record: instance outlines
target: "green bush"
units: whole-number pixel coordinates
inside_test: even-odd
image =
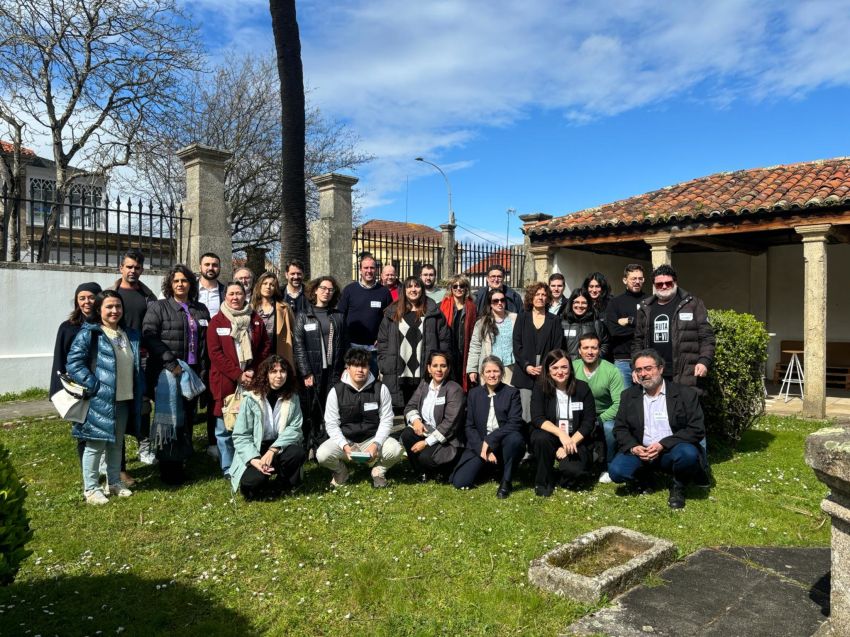
[[[13,582],[23,560],[32,553],[25,546],[33,535],[24,506],[26,491],[11,462],[9,451],[0,443],[0,585],[7,585]]]
[[[763,379],[769,336],[764,325],[753,316],[729,310],[709,310],[708,315],[716,336],[716,356],[708,377],[706,390],[702,400],[708,435],[735,443],[740,440],[741,436],[765,410]]]

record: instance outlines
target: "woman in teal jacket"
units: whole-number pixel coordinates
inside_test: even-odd
[[[239,488],[247,499],[253,499],[260,495],[263,487],[269,482],[273,492],[279,493],[293,488],[300,484],[302,468],[306,458],[302,428],[303,419],[296,387],[295,373],[291,363],[281,356],[271,355],[261,363],[247,391],[243,395],[240,409],[232,434],[234,456],[230,469],[233,492]]]
[[[76,382],[85,387],[91,397],[85,422],[73,424],[72,434],[80,440],[86,441],[82,464],[85,499],[90,504],[107,504],[107,494],[99,487],[99,468],[101,456],[106,455],[108,494],[126,497],[133,494],[120,480],[121,459],[124,434],[128,429],[132,431],[140,421],[144,383],[140,362],[140,334],[135,330],[122,328],[123,303],[119,293],[108,289],[97,296],[93,309],[93,323],[85,324],[73,341],[66,363],[67,374]]]

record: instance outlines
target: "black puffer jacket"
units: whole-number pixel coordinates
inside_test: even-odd
[[[177,359],[186,360],[188,355],[188,333],[185,316],[179,304],[172,298],[157,301],[149,305],[143,323],[143,341],[149,352],[149,356],[146,373],[148,392],[152,392],[156,385],[159,374],[164,367],[171,371],[178,365]],[[207,382],[207,372],[209,365],[206,343],[206,333],[210,317],[207,307],[195,300],[188,303],[190,314],[198,322],[198,347],[196,368],[203,381]]]
[[[609,334],[604,320],[596,318],[592,310],[588,310],[583,316],[577,317],[570,307],[563,315],[562,326],[564,337],[564,347],[572,361],[579,357],[579,338],[588,333],[594,333],[599,337],[600,359],[606,359],[609,351]]]
[[[403,408],[404,404],[398,381],[404,365],[400,354],[401,334],[394,316],[399,300],[386,308],[379,330],[377,342],[378,362],[382,382],[387,386],[392,395],[394,408]],[[451,334],[445,319],[436,302],[426,297],[427,307],[423,322],[423,357],[422,363],[423,377],[428,355],[433,351],[450,352]]]
[[[322,335],[321,327],[312,305],[308,304],[304,310],[296,314],[296,318],[293,333],[294,356],[298,374],[302,379],[312,375],[320,375],[323,368],[322,354],[323,340],[325,351],[328,347],[328,335]],[[328,311],[328,318],[332,327],[332,340],[330,344],[331,354],[331,383],[337,383],[342,371],[344,351],[344,334],[343,315],[334,308]]]
[[[697,379],[694,375],[695,365],[702,362],[709,370],[714,362],[715,352],[715,337],[713,329],[708,321],[707,311],[703,301],[679,287],[676,298],[668,302],[673,309],[670,320],[670,338],[672,346],[673,364],[672,377],[674,381],[683,385],[697,388],[698,393],[702,391],[700,384],[704,379]],[[652,347],[651,305],[657,302],[657,297],[653,295],[641,302],[637,312],[635,328],[635,338],[632,345],[632,355],[643,349]]]

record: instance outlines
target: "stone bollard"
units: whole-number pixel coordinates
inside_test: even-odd
[[[832,524],[831,543],[831,576],[830,617],[815,634],[820,637],[850,635],[850,427],[834,426],[816,431],[806,438],[805,461],[814,471],[818,479],[830,487],[830,493],[821,503],[821,509],[830,515]]]

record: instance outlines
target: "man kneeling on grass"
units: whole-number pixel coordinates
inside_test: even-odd
[[[396,440],[390,437],[393,421],[392,399],[389,389],[376,379],[369,369],[370,353],[364,350],[351,348],[344,358],[345,370],[340,380],[328,395],[325,413],[325,425],[329,439],[320,445],[316,454],[317,463],[333,472],[331,487],[343,485],[349,477],[349,472],[344,462],[370,464],[374,488],[387,487],[386,470],[402,459],[402,448]]]
[[[636,483],[640,491],[650,491],[654,488],[653,475],[657,470],[672,473],[673,480],[669,495],[668,504],[673,510],[685,507],[685,486],[691,481],[701,484],[708,482],[706,453],[700,445],[705,436],[704,420],[697,393],[694,389],[663,379],[664,360],[654,349],[644,349],[636,353],[631,362],[639,383],[622,392],[614,429],[619,452],[609,464],[610,479],[616,483]]]

